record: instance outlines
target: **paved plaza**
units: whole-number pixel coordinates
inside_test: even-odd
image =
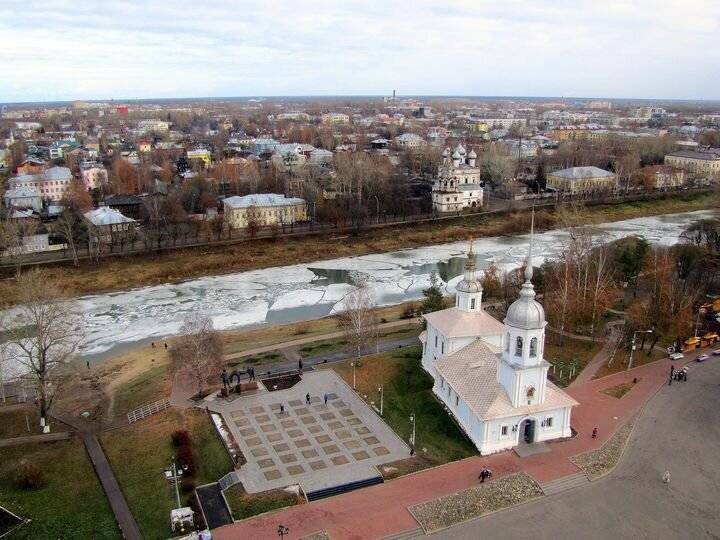
[[[210,410],[221,414],[247,460],[238,473],[246,492],[254,493],[299,483],[306,493],[351,482],[377,477],[379,473],[375,466],[409,457],[410,449],[354,391],[331,370],[321,370],[303,374],[302,380],[290,389],[271,392],[264,390],[258,393],[238,398],[231,402],[217,401],[208,403]],[[311,397],[310,405],[305,404],[308,392]],[[324,395],[328,394],[328,403],[324,403]]]

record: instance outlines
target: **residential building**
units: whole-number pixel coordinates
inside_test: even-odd
[[[715,152],[709,151],[676,151],[665,156],[664,163],[684,170],[695,174],[706,175],[716,178],[720,177],[720,151]]]
[[[134,235],[136,230],[136,221],[109,207],[102,207],[89,211],[83,215],[89,226],[90,243],[93,245],[115,243],[131,239]]]
[[[324,123],[349,123],[350,119],[349,115],[341,113],[332,112],[330,113],[326,113],[321,115],[321,121]]]
[[[432,193],[433,209],[438,212],[460,211],[464,208],[482,206],[483,200],[483,189],[480,178],[480,169],[476,164],[477,156],[473,149],[466,155],[466,149],[460,143],[452,153],[448,147],[442,153],[443,161],[438,168],[438,174],[433,184]]]
[[[593,166],[588,166],[584,167],[574,167],[553,172],[546,174],[546,184],[548,188],[572,194],[586,193],[591,192],[606,191],[610,192],[616,190],[618,186],[617,176],[615,174]]]
[[[225,220],[231,228],[238,229],[246,228],[253,223],[255,226],[288,225],[308,220],[306,200],[299,198],[289,198],[279,194],[255,194],[244,196],[234,196],[223,199]]]
[[[74,149],[79,148],[80,143],[74,140],[68,139],[66,140],[62,140],[56,141],[51,144],[49,148],[49,155],[50,159],[64,159],[65,153]]]
[[[332,164],[334,157],[334,152],[320,148],[315,148],[310,154],[310,163],[317,165]]]
[[[69,187],[72,181],[72,175],[70,169],[66,167],[52,167],[38,174],[25,174],[14,177],[9,180],[8,185],[10,189],[20,187],[32,187],[36,188],[42,198],[46,200],[55,202],[60,201]]]
[[[419,335],[423,347],[421,366],[433,379],[433,391],[483,456],[525,444],[569,437],[573,434],[570,425],[572,408],[577,402],[548,380],[549,363],[544,359],[545,329],[547,324],[543,307],[537,300],[532,282],[532,236],[531,232],[529,261],[519,298],[510,306],[502,323],[483,310],[482,287],[476,268],[475,256],[471,245],[462,280],[456,285],[456,299],[453,307],[423,315],[427,329]]]
[[[26,159],[18,166],[17,171],[18,174],[37,174],[42,172],[48,168],[47,162],[40,159],[30,157]]]
[[[4,171],[10,167],[11,159],[11,154],[9,150],[5,149],[0,149],[0,171]]]
[[[108,183],[108,175],[107,171],[103,165],[94,161],[83,161],[80,166],[80,177],[84,185],[87,190],[93,190]]]
[[[395,143],[399,146],[403,148],[412,149],[417,149],[423,147],[427,142],[420,136],[416,134],[412,133],[405,133],[395,138]]]
[[[23,185],[6,190],[4,197],[5,205],[7,208],[30,209],[39,213],[42,209],[42,199],[37,187],[31,186],[21,186]]]
[[[104,201],[105,206],[115,210],[126,216],[136,220],[142,219],[143,200],[134,195],[124,194],[117,194],[105,198]]]
[[[251,144],[252,152],[257,156],[267,153],[272,153],[281,144],[274,139],[263,138],[259,138],[252,140]]]
[[[152,132],[159,133],[168,133],[171,124],[170,122],[154,119],[148,119],[146,120],[142,120],[138,122],[138,129],[146,133]]]
[[[189,162],[201,162],[204,169],[209,168],[212,164],[212,159],[209,150],[201,148],[197,149],[187,150],[187,158]]]

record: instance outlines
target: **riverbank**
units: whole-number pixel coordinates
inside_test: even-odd
[[[63,296],[71,297],[130,289],[146,286],[180,282],[193,278],[345,257],[371,254],[458,241],[473,237],[503,236],[526,232],[529,227],[529,215],[527,211],[509,213],[465,216],[445,221],[405,225],[362,231],[352,235],[290,237],[276,240],[262,239],[235,244],[186,249],[155,254],[132,255],[103,260],[100,265],[84,261],[78,268],[66,266],[44,267],[47,276],[61,284]],[[629,202],[593,206],[582,214],[582,223],[589,224],[617,221],[635,218],[715,208],[720,204],[720,192],[681,197],[676,194],[665,199]],[[555,209],[544,208],[536,212],[536,228],[539,232],[561,227]],[[0,304],[6,306],[16,303],[17,293],[13,279],[0,282]]]

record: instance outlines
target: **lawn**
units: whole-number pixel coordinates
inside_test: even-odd
[[[304,358],[314,357],[335,352],[346,350],[348,347],[348,342],[344,339],[340,338],[338,339],[334,339],[314,342],[303,346],[298,349],[299,354]]]
[[[181,411],[174,409],[169,409],[151,417],[123,428],[102,434],[101,443],[130,507],[146,539],[158,539],[170,537],[169,514],[175,503],[173,487],[164,479],[163,471],[170,466],[174,450],[171,441],[171,433],[183,428],[189,431],[198,469],[195,480],[197,486],[215,481],[231,470],[232,466],[229,456],[206,413],[198,410]],[[192,493],[181,493],[184,504]]]
[[[65,441],[0,448],[0,504],[23,518],[31,519],[30,523],[22,526],[9,536],[8,540],[73,538],[112,539],[120,538],[120,533],[106,498],[81,441],[75,438]],[[45,479],[45,485],[37,490],[17,489],[13,480],[21,460],[38,465]]]
[[[560,336],[552,332],[547,332],[544,353],[545,359],[553,366],[548,373],[553,381],[560,385],[565,386],[572,382],[587,364],[601,349],[604,344],[596,342],[579,340]]]
[[[118,385],[115,391],[113,412],[116,416],[125,414],[141,405],[159,400],[168,397],[170,393],[170,377],[167,364],[164,364],[151,367],[125,382]]]
[[[39,423],[39,415],[36,407],[29,407],[25,409],[6,411],[0,406],[0,439],[35,435],[42,433]],[[30,431],[27,430],[29,422]],[[51,422],[51,426],[55,432],[54,427]]]
[[[432,379],[420,366],[421,346],[413,346],[371,356],[367,356],[362,359],[362,367],[356,368],[357,390],[363,396],[367,396],[366,400],[379,405],[378,386],[383,383],[384,393],[384,419],[395,432],[407,442],[410,437],[412,429],[409,418],[412,413],[416,413],[416,444],[418,455],[424,458],[426,465],[430,466],[457,460],[476,454],[474,446],[444,410],[432,393]],[[349,361],[333,364],[327,368],[333,369],[352,387],[353,371]]]
[[[254,494],[250,494],[245,491],[241,484],[236,484],[225,491],[224,493],[234,519],[239,520],[247,518],[278,509],[303,503],[304,499],[297,494],[281,489],[272,490]]]
[[[600,391],[605,394],[618,399],[622,398],[625,394],[631,390],[636,383],[635,380],[624,383],[608,388]],[[640,378],[636,381],[639,382]]]
[[[228,366],[232,367],[241,366],[259,366],[279,362],[285,358],[281,353],[273,352],[268,352],[235,360],[228,362]]]
[[[623,350],[618,350],[614,357],[611,365],[603,364],[593,378],[600,378],[608,375],[626,370],[628,366],[629,356],[629,351]],[[633,354],[633,367],[637,367],[668,357],[666,352],[653,349],[649,357],[646,351],[641,351],[638,349]]]

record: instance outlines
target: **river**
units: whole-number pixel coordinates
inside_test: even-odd
[[[352,288],[353,275],[361,274],[373,289],[378,305],[389,305],[422,298],[422,290],[428,287],[431,272],[436,271],[449,293],[460,278],[469,242],[456,242],[419,248],[300,264],[194,279],[183,282],[81,297],[75,301],[85,323],[85,339],[82,354],[91,361],[101,360],[133,344],[176,334],[185,316],[198,311],[210,315],[219,330],[320,318],[331,314],[341,308],[343,298]],[[653,244],[671,245],[678,242],[680,234],[694,220],[715,214],[711,211],[695,212],[639,218],[593,226],[597,242],[607,242],[631,235],[643,236]],[[478,268],[485,268],[492,260],[505,271],[522,265],[527,253],[528,235],[480,238],[474,242]],[[534,265],[539,266],[545,259],[556,257],[569,237],[564,229],[535,234]]]

